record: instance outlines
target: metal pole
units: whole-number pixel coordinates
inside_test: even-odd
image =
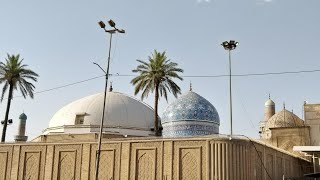
[[[230,49],[228,50],[229,54],[229,88],[230,104],[229,102],[230,108],[230,138],[233,134],[232,121],[232,83],[231,72],[232,74],[231,67],[231,51]]]
[[[105,111],[106,98],[108,82],[109,71],[110,61],[111,57],[110,59],[111,50],[112,36],[113,32],[109,32],[110,34],[109,50],[108,55],[108,62],[107,67],[106,78],[104,94],[104,102],[103,106],[102,115],[100,126],[100,130],[98,139],[98,147],[96,157],[96,167],[95,176],[95,180],[98,180],[99,172],[99,166],[101,150],[101,142],[102,136],[103,126]]]
[[[314,154],[314,152],[312,156],[313,164],[313,172],[316,173],[316,163],[315,160],[316,162],[316,158]],[[314,178],[314,180],[318,179],[316,178]]]
[[[316,172],[316,164],[315,163],[316,159],[313,153],[312,157],[313,161],[313,168],[315,174]]]

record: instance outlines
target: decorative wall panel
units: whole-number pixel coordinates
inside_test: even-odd
[[[11,177],[11,173],[10,175],[12,162],[13,147],[12,145],[8,145],[6,146],[0,146],[0,180],[5,180]]]
[[[141,180],[139,179],[144,180],[155,179],[156,169],[156,149],[151,149],[147,150],[139,149],[141,150],[137,150],[136,163],[136,179]]]
[[[187,141],[187,142],[183,144],[179,142],[175,142],[174,145],[174,157],[173,170],[175,173],[173,179],[190,179],[186,176],[193,177],[197,177],[194,179],[202,180],[200,179],[205,179],[207,171],[206,170],[207,165],[206,162],[206,145],[208,145],[204,142],[191,141]]]
[[[99,179],[105,180],[115,179],[119,179],[120,158],[120,144],[110,143],[102,144],[101,149],[100,159],[99,172]],[[91,150],[90,171],[91,176],[89,176],[93,179],[95,174],[96,156],[97,149],[97,145],[93,145]]]
[[[19,179],[23,179],[34,180],[43,179],[44,174],[46,150],[46,146],[21,146],[19,170],[18,172],[19,176],[18,175]]]
[[[9,152],[0,152],[0,180],[4,180],[6,179],[7,171],[8,154],[8,153]]]
[[[131,158],[129,167],[130,171],[130,179],[143,180],[147,180],[151,179],[156,180],[160,180],[164,177],[162,175],[163,155],[163,151],[162,142],[153,142],[151,143],[132,143],[131,146]]]
[[[27,152],[25,153],[24,166],[23,175],[23,179],[32,180],[37,180],[39,179],[40,169],[40,159],[41,157],[40,152]]]
[[[200,148],[196,148],[190,149],[191,148],[187,148],[185,149],[180,149],[180,158],[179,163],[180,161],[180,168],[179,166],[180,171],[179,174],[180,174],[179,178],[187,180],[191,179],[189,180],[201,179],[201,171],[200,173],[201,167],[200,160],[201,162],[201,153]]]
[[[75,180],[80,179],[80,175],[81,161],[81,145],[60,145],[55,147],[54,157],[53,178],[55,180],[73,179]]]
[[[76,168],[75,160],[76,152],[74,151],[61,151],[59,154],[59,161],[58,170],[58,174],[57,176],[59,180],[66,179],[75,179],[75,166]]]
[[[115,151],[113,150],[102,150],[101,153],[100,161],[99,172],[99,179],[104,179],[109,180],[114,178],[114,169],[115,155]]]

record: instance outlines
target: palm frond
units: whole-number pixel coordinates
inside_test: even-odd
[[[164,96],[167,101],[168,92],[172,93],[176,97],[180,93],[180,89],[177,84],[174,83],[172,79],[176,79],[183,80],[183,78],[177,74],[179,73],[183,73],[183,69],[176,67],[179,65],[167,58],[165,51],[161,52],[154,50],[148,58],[148,61],[138,60],[136,61],[140,64],[136,68],[131,71],[138,74],[138,76],[132,79],[131,82],[135,87],[134,93],[137,94],[142,91],[141,98],[143,99],[148,96],[148,94],[155,91],[154,90],[157,83],[159,90],[160,96]]]
[[[9,84],[10,83],[6,82],[5,83],[2,89],[1,102],[3,101],[4,95],[6,92],[8,88]]]
[[[31,96],[29,97],[33,98],[33,93],[35,86],[28,80],[35,82],[37,82],[37,77],[39,77],[39,75],[30,69],[27,69],[28,65],[24,64],[23,63],[23,59],[20,59],[20,54],[14,55],[7,54],[7,59],[6,57],[5,62],[0,62],[0,83],[5,83],[2,90],[1,100],[2,102],[5,93],[9,86],[13,86],[11,87],[15,90],[19,89],[23,97],[26,98],[26,96]]]

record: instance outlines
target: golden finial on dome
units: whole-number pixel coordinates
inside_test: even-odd
[[[190,89],[188,90],[192,91],[192,82],[190,80]]]

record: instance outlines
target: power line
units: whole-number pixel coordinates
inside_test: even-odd
[[[257,73],[239,74],[234,74],[230,76],[238,77],[255,76],[275,75],[295,74],[308,73],[320,72],[320,70],[318,69],[314,70],[310,70],[294,71],[276,72]],[[183,77],[206,78],[212,78],[225,77],[229,77],[230,75],[223,74],[221,75],[190,75],[180,76]],[[125,74],[116,74],[112,76],[135,76],[137,75]]]
[[[239,74],[235,74],[231,76],[238,77],[257,76],[275,75],[294,74],[309,73],[320,72],[320,69],[317,69],[313,70],[309,70],[293,71],[275,72],[257,73]],[[64,88],[70,86],[82,83],[96,79],[102,77],[106,76],[104,75],[100,75],[102,76],[98,76],[83,80],[71,83],[56,87],[40,91],[34,93],[34,94],[38,94],[55,90]],[[212,78],[227,77],[230,75],[226,75],[222,74],[223,75],[188,75],[182,76],[180,77],[197,78]],[[110,74],[110,76],[119,77],[133,77],[137,75],[129,74],[121,74],[115,73],[117,74]],[[22,96],[16,96],[12,98],[24,97]]]
[[[82,83],[93,80],[99,78],[106,76],[104,75],[100,75],[102,76],[98,76],[83,80],[75,82],[68,84],[67,84],[60,86],[44,90],[36,92],[33,94],[38,94],[51,91],[63,88],[74,85]],[[24,96],[14,96],[16,97],[12,97],[15,98],[22,97]]]
[[[261,156],[254,143],[248,136],[244,135],[234,135],[237,136],[241,136],[246,138],[250,141],[254,148],[256,153],[257,153],[258,158],[259,156],[260,162],[262,165],[268,177],[272,180],[272,178],[269,173],[263,161]]]

